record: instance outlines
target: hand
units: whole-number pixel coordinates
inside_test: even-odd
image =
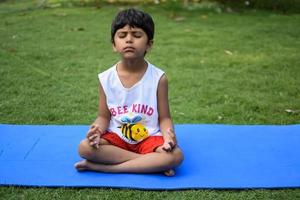
[[[164,134],[164,143],[162,147],[162,149],[166,151],[166,152],[170,152],[171,151],[176,147],[177,143],[176,138],[174,132],[170,127],[169,129],[168,129],[166,134]]]
[[[87,138],[89,142],[90,145],[95,148],[99,148],[100,140],[100,138],[103,133],[104,132],[100,129],[99,125],[95,124],[93,124],[90,128],[87,134]]]

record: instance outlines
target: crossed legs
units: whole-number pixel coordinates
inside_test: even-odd
[[[180,164],[183,160],[183,156],[181,151],[177,146],[170,152],[165,152],[161,147],[157,147],[156,152],[145,154],[139,154],[129,151],[123,149],[112,145],[104,139],[100,139],[100,146],[98,149],[91,147],[86,139],[79,144],[79,149],[78,149],[80,156],[86,159],[75,164],[76,169],[80,171],[85,170],[90,170],[104,172],[119,173],[123,172],[128,173],[144,173],[165,172],[166,175],[173,175],[172,169]]]

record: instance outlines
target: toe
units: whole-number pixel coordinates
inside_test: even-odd
[[[169,169],[171,170],[164,171],[164,175],[169,176],[174,176],[175,175],[175,171],[173,169]]]
[[[76,163],[75,163],[74,167],[79,171],[82,171],[87,169],[87,165],[86,167],[87,163],[86,165],[86,160],[81,160],[83,161],[80,161]]]

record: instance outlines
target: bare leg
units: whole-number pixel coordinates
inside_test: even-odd
[[[118,164],[107,164],[97,163],[93,161],[92,162],[88,160],[84,161],[85,169],[88,170],[116,173],[124,172],[131,173],[145,173],[162,172],[164,171],[166,175],[173,175],[175,171],[169,170],[177,166],[182,162],[183,158],[180,148],[176,148],[171,152],[167,152],[169,153],[163,151],[146,154],[137,156],[137,157]]]
[[[149,153],[135,159],[127,161],[123,163],[113,165],[109,165],[94,163],[89,163],[88,166],[89,166],[91,170],[116,173],[122,172],[137,173],[149,173],[166,171],[176,166],[171,156],[166,154],[159,153],[153,152],[155,153]]]
[[[151,153],[147,154],[139,154],[129,151],[120,148],[112,145],[108,141],[101,139],[100,145],[99,149],[94,148],[89,145],[87,140],[82,141],[79,146],[79,153],[82,157],[86,159],[75,164],[76,170],[92,170],[96,171],[117,173],[122,172],[137,173],[141,173],[164,172],[165,175],[170,176],[174,175],[174,170],[171,170],[180,164],[183,160],[183,156],[180,149],[177,147],[171,152],[165,152],[161,147],[157,148],[156,152]]]
[[[89,145],[87,138],[80,143],[78,150],[80,155],[80,156],[92,162],[106,164],[117,164],[122,163],[129,160],[134,159],[142,155],[135,153],[134,153],[112,145],[107,141],[105,139],[101,139],[99,148],[97,149]],[[75,167],[79,170],[84,170],[86,161],[82,162],[75,163]]]

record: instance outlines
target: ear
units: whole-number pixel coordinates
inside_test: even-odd
[[[149,52],[151,49],[153,45],[154,41],[153,40],[149,40],[147,46],[146,52]]]
[[[117,50],[115,46],[115,45],[114,41],[112,44],[112,48],[114,52],[117,52]]]

